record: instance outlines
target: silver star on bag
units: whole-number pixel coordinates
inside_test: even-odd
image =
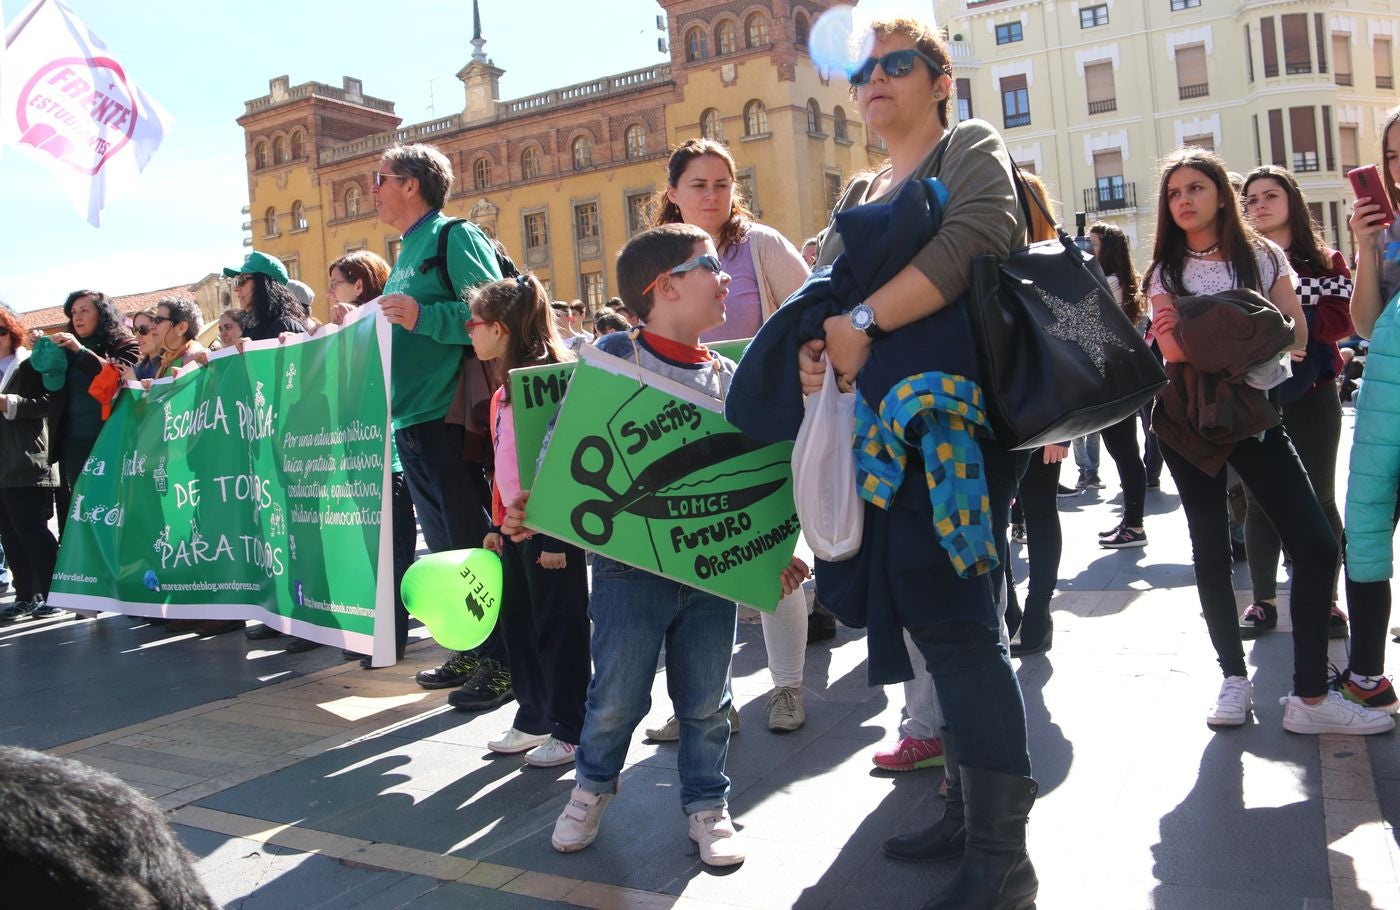
[[[1036,286],[1036,291],[1054,316],[1055,321],[1044,329],[1049,335],[1080,347],[1090,359],[1101,376],[1106,377],[1107,348],[1112,347],[1129,352],[1133,350],[1111,333],[1097,316],[1097,291],[1092,291],[1073,304]],[[1084,314],[1090,314],[1090,318],[1084,318]]]

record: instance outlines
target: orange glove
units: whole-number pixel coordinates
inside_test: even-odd
[[[122,378],[120,370],[111,363],[106,363],[90,385],[88,391],[102,406],[102,418],[105,422],[110,416],[113,402],[122,385]]]

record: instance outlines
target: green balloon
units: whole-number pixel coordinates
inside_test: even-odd
[[[502,584],[502,566],[499,557],[490,550],[475,548],[435,553],[419,559],[406,572],[401,583],[401,593],[407,611],[424,623],[435,640],[444,647],[460,651],[473,649],[486,640],[499,618]]]

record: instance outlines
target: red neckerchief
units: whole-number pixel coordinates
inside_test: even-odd
[[[640,332],[643,341],[659,355],[667,359],[680,363],[702,364],[709,363],[714,355],[703,345],[695,347],[664,337],[643,328]]]

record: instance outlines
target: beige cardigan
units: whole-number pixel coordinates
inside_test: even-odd
[[[809,271],[799,251],[780,232],[761,224],[751,222],[747,235],[754,261],[760,298],[762,318],[765,322],[807,278]]]

